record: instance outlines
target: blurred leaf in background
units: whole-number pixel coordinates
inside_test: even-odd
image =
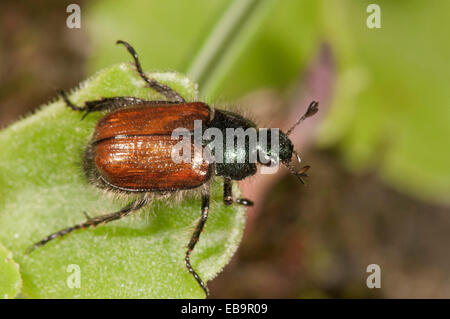
[[[338,145],[347,167],[360,170],[369,166],[377,166],[384,180],[401,190],[423,199],[450,203],[450,150],[448,141],[450,137],[450,41],[450,21],[448,17],[450,2],[438,0],[428,1],[376,1],[381,9],[382,29],[369,29],[366,25],[368,1],[324,1],[323,11],[326,34],[336,53],[340,69],[333,111],[323,131],[321,142],[323,146]]]
[[[312,56],[320,42],[318,25],[319,3],[315,1],[299,1],[295,0],[277,1],[271,0],[253,1],[217,1],[195,0],[187,2],[172,0],[162,2],[133,0],[128,2],[114,1],[100,1],[93,3],[89,11],[89,31],[93,54],[92,70],[122,60],[127,56],[110,45],[120,37],[134,43],[141,54],[146,69],[175,69],[181,72],[188,72],[213,29],[221,22],[229,7],[241,2],[247,2],[251,9],[245,20],[239,23],[239,28],[223,48],[226,52],[207,72],[212,73],[213,86],[207,81],[200,83],[200,92],[208,91],[206,98],[213,100],[218,97],[228,100],[237,98],[252,90],[264,87],[286,87],[296,77]],[[203,83],[208,89],[202,88]]]

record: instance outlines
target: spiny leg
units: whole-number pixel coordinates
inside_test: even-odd
[[[129,106],[138,104],[149,103],[157,104],[163,101],[149,101],[141,99],[134,97],[129,97],[125,96],[104,98],[97,100],[93,100],[84,102],[84,106],[78,106],[72,103],[65,92],[62,89],[59,93],[63,99],[67,106],[76,111],[84,111],[85,113],[82,118],[83,120],[90,112],[105,111],[112,111],[121,108],[125,106]]]
[[[230,205],[234,203],[237,203],[244,206],[253,206],[254,204],[251,200],[244,198],[239,198],[235,200],[233,200],[232,191],[232,183],[231,179],[227,178],[224,178],[224,193],[223,200],[226,205]]]
[[[205,284],[197,273],[191,265],[190,260],[190,255],[198,241],[201,233],[204,227],[208,217],[210,200],[209,188],[207,189],[209,190],[202,195],[202,214],[200,219],[191,237],[190,241],[188,245],[188,250],[186,251],[185,262],[187,268],[203,290],[207,297],[209,293],[208,289]]]
[[[166,85],[160,83],[154,79],[149,79],[145,74],[142,69],[136,52],[132,46],[126,42],[121,40],[117,40],[116,44],[123,44],[131,55],[132,55],[138,72],[141,78],[152,88],[166,97],[167,99],[179,102],[185,102],[185,99],[177,92]]]
[[[63,229],[57,232],[51,234],[40,241],[34,244],[27,249],[26,253],[29,254],[34,250],[46,244],[53,239],[61,237],[79,229],[84,229],[90,227],[95,227],[100,224],[105,224],[110,222],[116,220],[123,218],[136,211],[140,209],[148,203],[148,199],[143,194],[142,196],[126,206],[120,210],[116,212],[95,217],[91,218],[84,212],[87,219],[85,222]]]

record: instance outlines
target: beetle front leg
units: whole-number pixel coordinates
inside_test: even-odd
[[[223,200],[226,205],[230,205],[234,203],[236,203],[245,206],[253,206],[254,204],[251,200],[244,198],[239,198],[235,200],[233,200],[232,191],[232,182],[230,178],[224,178],[224,193]]]
[[[207,297],[209,293],[207,287],[200,277],[191,265],[190,260],[190,255],[197,243],[199,239],[201,233],[206,223],[208,217],[210,200],[210,192],[208,186],[208,190],[202,195],[202,214],[200,219],[196,227],[188,245],[188,250],[186,251],[185,262],[187,268],[192,275],[198,283],[205,293]]]

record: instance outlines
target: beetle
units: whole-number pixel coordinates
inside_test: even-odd
[[[148,87],[162,94],[167,100],[156,101],[127,96],[108,97],[84,102],[84,106],[78,106],[72,103],[64,91],[59,92],[67,107],[75,111],[84,112],[82,119],[92,112],[103,111],[107,113],[98,121],[91,140],[84,151],[83,167],[87,180],[96,187],[125,195],[138,194],[136,198],[119,211],[94,217],[86,215],[86,221],[51,234],[28,248],[28,253],[52,240],[77,230],[108,223],[125,217],[149,204],[156,195],[165,195],[192,189],[199,189],[201,193],[201,216],[190,238],[185,256],[185,265],[207,296],[209,290],[191,264],[190,256],[199,239],[208,217],[210,200],[209,182],[213,176],[223,177],[224,183],[223,201],[226,205],[237,204],[251,207],[254,202],[245,198],[234,199],[232,192],[232,180],[242,180],[257,173],[257,164],[267,165],[267,157],[271,161],[280,162],[303,183],[302,177],[306,177],[309,166],[305,166],[297,171],[289,164],[294,154],[300,163],[300,157],[295,151],[292,143],[288,136],[297,125],[318,111],[318,102],[312,101],[305,113],[286,133],[279,131],[279,152],[273,152],[270,144],[266,149],[264,162],[259,156],[256,164],[248,161],[248,144],[226,149],[223,157],[234,157],[239,151],[246,154],[246,161],[242,163],[226,161],[219,163],[212,163],[202,159],[194,163],[185,162],[177,163],[172,160],[172,151],[177,141],[171,137],[172,132],[180,126],[192,131],[194,127],[194,121],[200,121],[204,127],[217,129],[226,136],[228,128],[258,128],[252,121],[236,113],[224,110],[210,108],[207,104],[199,101],[188,102],[177,92],[166,85],[146,76],[143,71],[136,52],[132,46],[125,41],[119,40],[115,43],[124,45],[133,58],[138,74]],[[209,144],[202,141],[202,148],[207,148]]]

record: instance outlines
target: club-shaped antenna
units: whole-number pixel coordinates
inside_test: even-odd
[[[309,105],[307,110],[303,116],[287,131],[286,135],[289,136],[296,127],[303,121],[307,118],[312,116],[318,112],[318,107],[319,103],[316,101],[312,101]]]

